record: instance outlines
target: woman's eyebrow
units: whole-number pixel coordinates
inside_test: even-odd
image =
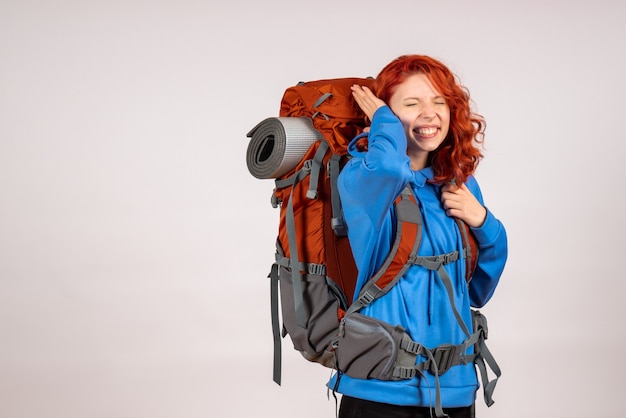
[[[406,97],[402,100],[414,100],[421,101],[422,99],[422,98],[411,96],[407,97]],[[441,95],[439,95],[431,98],[429,99],[434,100],[438,100],[442,99],[445,100],[445,97]],[[428,99],[430,98],[425,98]]]

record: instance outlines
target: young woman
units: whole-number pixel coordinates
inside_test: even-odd
[[[485,123],[482,117],[470,111],[469,94],[445,65],[429,56],[410,55],[399,57],[387,65],[376,78],[374,90],[356,85],[352,89],[355,100],[371,121],[366,146],[359,137],[350,144],[351,159],[340,174],[339,189],[351,245],[359,271],[357,290],[376,272],[388,254],[394,238],[393,202],[406,186],[410,185],[417,199],[423,221],[423,233],[418,255],[438,255],[462,250],[463,240],[454,217],[463,220],[471,229],[480,249],[476,267],[470,283],[465,282],[465,261],[460,259],[445,266],[452,283],[454,304],[471,333],[472,325],[470,307],[482,307],[493,295],[507,258],[507,237],[502,223],[485,207],[479,186],[473,174],[482,155],[478,146],[482,143]],[[414,264],[387,294],[363,308],[360,313],[405,328],[413,340],[427,347],[462,343],[466,337],[452,309],[448,292],[437,272]],[[430,417],[437,389],[434,375],[425,371],[410,379],[390,381],[354,378],[344,373],[336,384],[337,391],[342,394],[339,417]],[[473,417],[478,380],[474,364],[457,364],[439,376],[439,393],[443,411],[452,417]]]

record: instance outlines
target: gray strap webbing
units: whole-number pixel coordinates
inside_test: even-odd
[[[480,373],[483,386],[484,399],[485,403],[489,406],[493,405],[493,393],[498,380],[501,375],[501,371],[498,365],[483,339],[480,339],[478,346],[478,353],[475,361]],[[488,378],[485,362],[487,364],[496,376],[493,380],[489,381],[489,376]]]
[[[413,377],[417,374],[424,376],[423,371],[428,370],[435,376],[436,392],[435,412],[437,417],[443,417],[448,416],[443,413],[440,397],[440,393],[439,376],[448,371],[452,366],[471,363],[477,358],[476,354],[466,354],[468,348],[481,340],[481,331],[474,333],[462,343],[454,346],[449,345],[440,346],[431,350],[418,343],[411,340],[408,336],[400,341],[400,348],[415,355],[421,355],[427,358],[425,361],[411,366],[395,366],[393,372],[393,376],[397,378],[408,379]]]
[[[290,257],[292,266],[300,267],[299,257],[296,239],[296,235],[295,222],[293,208],[293,192],[289,197],[285,221],[289,245]],[[304,328],[306,325],[306,314],[303,299],[302,276],[299,268],[291,268],[294,296],[294,303],[296,319],[298,325]],[[294,180],[293,187],[310,173],[306,170],[300,170],[297,174]]]
[[[314,103],[312,107],[315,108],[319,107],[326,99],[332,96],[332,93],[328,92],[318,98],[318,100]]]
[[[448,414],[443,412],[443,407],[441,404],[441,389],[439,385],[439,371],[437,368],[437,363],[433,355],[432,351],[425,349],[423,353],[428,359],[434,369],[435,381],[435,415],[438,418],[449,418]],[[421,370],[417,369],[423,377],[424,375]]]
[[[273,338],[274,349],[273,368],[273,379],[279,386],[281,383],[281,361],[282,353],[279,319],[279,312],[278,314],[279,306],[278,295],[279,291],[278,286],[279,277],[278,270],[278,264],[274,263],[272,266],[269,276],[270,280],[271,306],[271,319]]]
[[[467,337],[470,338],[470,333],[466,325],[456,307],[454,299],[453,288],[451,280],[444,266],[459,259],[459,254],[457,250],[450,253],[438,256],[427,256],[429,257],[417,256],[410,261],[414,264],[422,266],[430,270],[436,271],[446,289],[451,307],[459,325]]]
[[[434,374],[435,378],[435,393],[436,391],[435,400],[435,411],[436,417],[441,418],[449,418],[449,416],[443,412],[443,408],[442,407],[440,390],[439,373],[437,367],[437,363],[434,358],[433,354],[430,350],[426,350],[427,357],[433,365],[435,370]]]
[[[320,144],[315,154],[310,167],[311,175],[309,182],[309,188],[306,195],[308,199],[316,199],[318,194],[317,189],[319,181],[319,177],[322,165],[323,159],[329,147],[329,145],[324,139]]]
[[[318,98],[318,100],[313,104],[312,109],[314,109],[318,107],[327,99],[332,96],[332,93],[328,92]],[[314,119],[318,116],[320,115],[324,117],[327,121],[330,120],[329,116],[318,111],[317,111],[312,114],[311,118]]]
[[[315,263],[311,263],[299,262],[300,270],[312,275],[326,276],[326,266],[322,264]],[[289,258],[282,256],[277,253],[276,256],[276,264],[290,269],[292,268],[291,261]]]
[[[437,363],[431,350],[428,349],[420,345],[420,353],[427,358],[427,362],[431,365],[430,369],[435,377],[435,413],[436,417],[441,418],[448,418],[449,416],[443,412],[440,390],[439,373]],[[423,373],[423,367],[418,367],[419,365],[414,368],[414,372],[420,373],[425,379],[425,375]],[[425,365],[427,363],[421,363],[421,365]]]
[[[293,185],[295,178],[297,173],[285,179],[276,179],[275,182],[276,188],[279,189]],[[304,165],[306,166],[307,162],[305,161]]]
[[[328,174],[330,178],[331,194],[331,202],[332,212],[331,227],[337,236],[347,236],[347,228],[343,216],[340,198],[338,190],[338,178],[340,170],[340,162],[341,156],[333,153],[333,154],[328,164]]]
[[[481,375],[485,403],[490,407],[494,402],[492,398],[497,381],[501,375],[501,371],[493,356],[487,347],[484,339],[483,330],[478,330],[471,337],[466,325],[463,321],[455,305],[451,281],[442,264],[437,271],[447,291],[452,309],[459,324],[468,338],[465,342],[469,343],[473,336],[478,334],[477,343],[477,351],[474,362],[478,368]],[[496,376],[492,381],[489,381],[486,368],[485,361],[487,363]]]

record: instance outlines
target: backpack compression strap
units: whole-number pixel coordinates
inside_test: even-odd
[[[347,226],[346,226],[341,205],[340,196],[338,190],[338,179],[340,171],[340,164],[341,156],[333,153],[328,164],[328,174],[330,178],[331,192],[331,202],[332,212],[331,227],[337,236],[347,236]]]

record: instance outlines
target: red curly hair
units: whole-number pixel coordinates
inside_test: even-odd
[[[453,180],[460,184],[465,183],[469,175],[473,174],[479,162],[483,156],[478,146],[483,143],[486,123],[482,116],[471,111],[469,90],[457,82],[456,76],[441,62],[428,56],[420,55],[404,55],[395,59],[384,67],[375,80],[374,86],[374,92],[379,98],[388,103],[397,86],[410,76],[416,73],[422,73],[426,75],[433,85],[445,99],[450,109],[450,130],[443,142],[437,149],[429,154],[428,161],[434,170],[434,183],[445,184]]]

